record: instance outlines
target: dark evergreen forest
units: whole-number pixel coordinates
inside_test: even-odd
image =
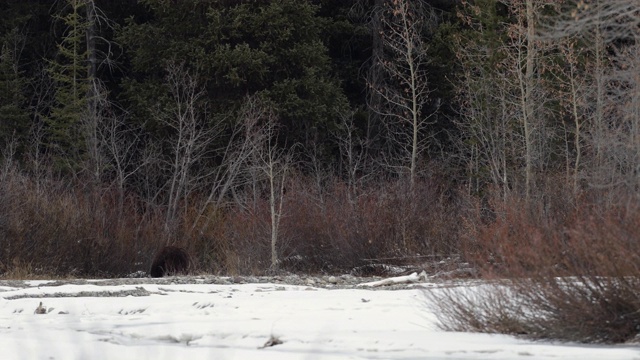
[[[155,252],[164,245],[180,246],[192,254],[196,272],[219,274],[260,274],[277,271],[339,273],[377,271],[376,264],[419,265],[437,273],[507,276],[555,271],[627,274],[638,270],[640,167],[640,11],[634,1],[458,0],[133,0],[1,0],[0,9],[0,275],[121,276],[148,269]]]

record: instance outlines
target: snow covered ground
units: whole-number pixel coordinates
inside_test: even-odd
[[[507,336],[496,335],[444,332],[437,328],[434,314],[429,311],[423,291],[439,291],[434,284],[422,284],[427,290],[412,288],[401,290],[373,290],[360,287],[352,289],[329,289],[268,283],[219,285],[200,283],[195,279],[195,284],[172,284],[146,283],[114,285],[112,281],[91,281],[87,284],[63,284],[45,281],[29,281],[0,287],[0,359],[173,359],[258,359],[262,360],[313,359],[605,359],[640,359],[640,349],[632,346],[592,346],[527,341]],[[35,314],[41,302],[43,314]]]

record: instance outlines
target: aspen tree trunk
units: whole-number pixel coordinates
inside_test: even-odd
[[[534,74],[535,68],[535,61],[537,54],[535,40],[535,18],[533,0],[526,0],[526,23],[527,28],[526,43],[526,65],[524,82],[523,105],[522,103],[523,113],[523,121],[525,141],[525,190],[527,202],[530,200],[533,174],[533,155],[534,147],[532,134],[534,118],[534,106],[533,91],[535,84]]]
[[[370,25],[372,50],[370,67],[367,74],[367,81],[369,85],[368,89],[367,98],[368,106],[374,110],[369,112],[366,138],[368,143],[372,143],[373,138],[379,130],[382,117],[377,109],[381,108],[383,100],[380,92],[375,90],[383,86],[384,82],[384,75],[380,61],[384,58],[383,32],[382,9],[384,5],[384,0],[375,0],[374,8]]]
[[[371,109],[379,114],[384,124],[389,150],[386,162],[392,168],[398,169],[408,175],[412,190],[416,182],[418,157],[425,152],[429,139],[426,134],[429,125],[433,125],[437,106],[433,104],[436,110],[425,111],[431,102],[427,66],[429,60],[427,54],[428,45],[423,36],[423,31],[435,23],[434,13],[426,2],[420,1],[396,0],[382,5],[377,11],[380,23],[382,48],[378,50],[380,58],[374,58],[374,65],[379,73],[376,81],[382,77],[382,82],[374,83],[369,79],[369,88],[380,102]]]
[[[87,112],[84,117],[87,147],[89,156],[88,162],[89,168],[93,176],[94,181],[98,182],[101,176],[100,155],[98,135],[99,119],[98,89],[97,66],[96,41],[96,10],[94,0],[82,0],[85,2],[86,32],[85,31],[87,54],[87,79],[88,83],[87,90]]]

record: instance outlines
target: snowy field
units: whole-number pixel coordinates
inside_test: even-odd
[[[593,346],[528,341],[500,335],[443,332],[437,328],[435,315],[429,310],[423,291],[437,291],[441,284],[425,283],[403,290],[329,289],[268,283],[213,285],[194,278],[194,284],[152,283],[112,285],[113,281],[92,281],[83,285],[65,284],[45,281],[5,282],[0,287],[0,359],[172,359],[258,359],[262,360],[313,359],[598,359],[619,360],[640,359],[640,349],[632,346]]]

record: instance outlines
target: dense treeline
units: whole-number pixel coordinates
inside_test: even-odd
[[[262,1],[184,0],[104,1],[100,0],[0,1],[0,146],[2,150],[0,184],[0,271],[10,272],[20,268],[43,273],[116,276],[146,269],[158,247],[172,243],[192,251],[199,271],[220,273],[261,272],[278,268],[301,271],[345,271],[380,261],[409,261],[458,256],[478,260],[484,250],[495,259],[493,247],[478,242],[504,230],[495,228],[511,211],[530,217],[531,225],[562,232],[580,225],[580,208],[595,207],[601,213],[630,207],[638,201],[640,157],[640,107],[638,81],[638,9],[634,1],[456,0],[445,1],[365,0],[266,0]]]

